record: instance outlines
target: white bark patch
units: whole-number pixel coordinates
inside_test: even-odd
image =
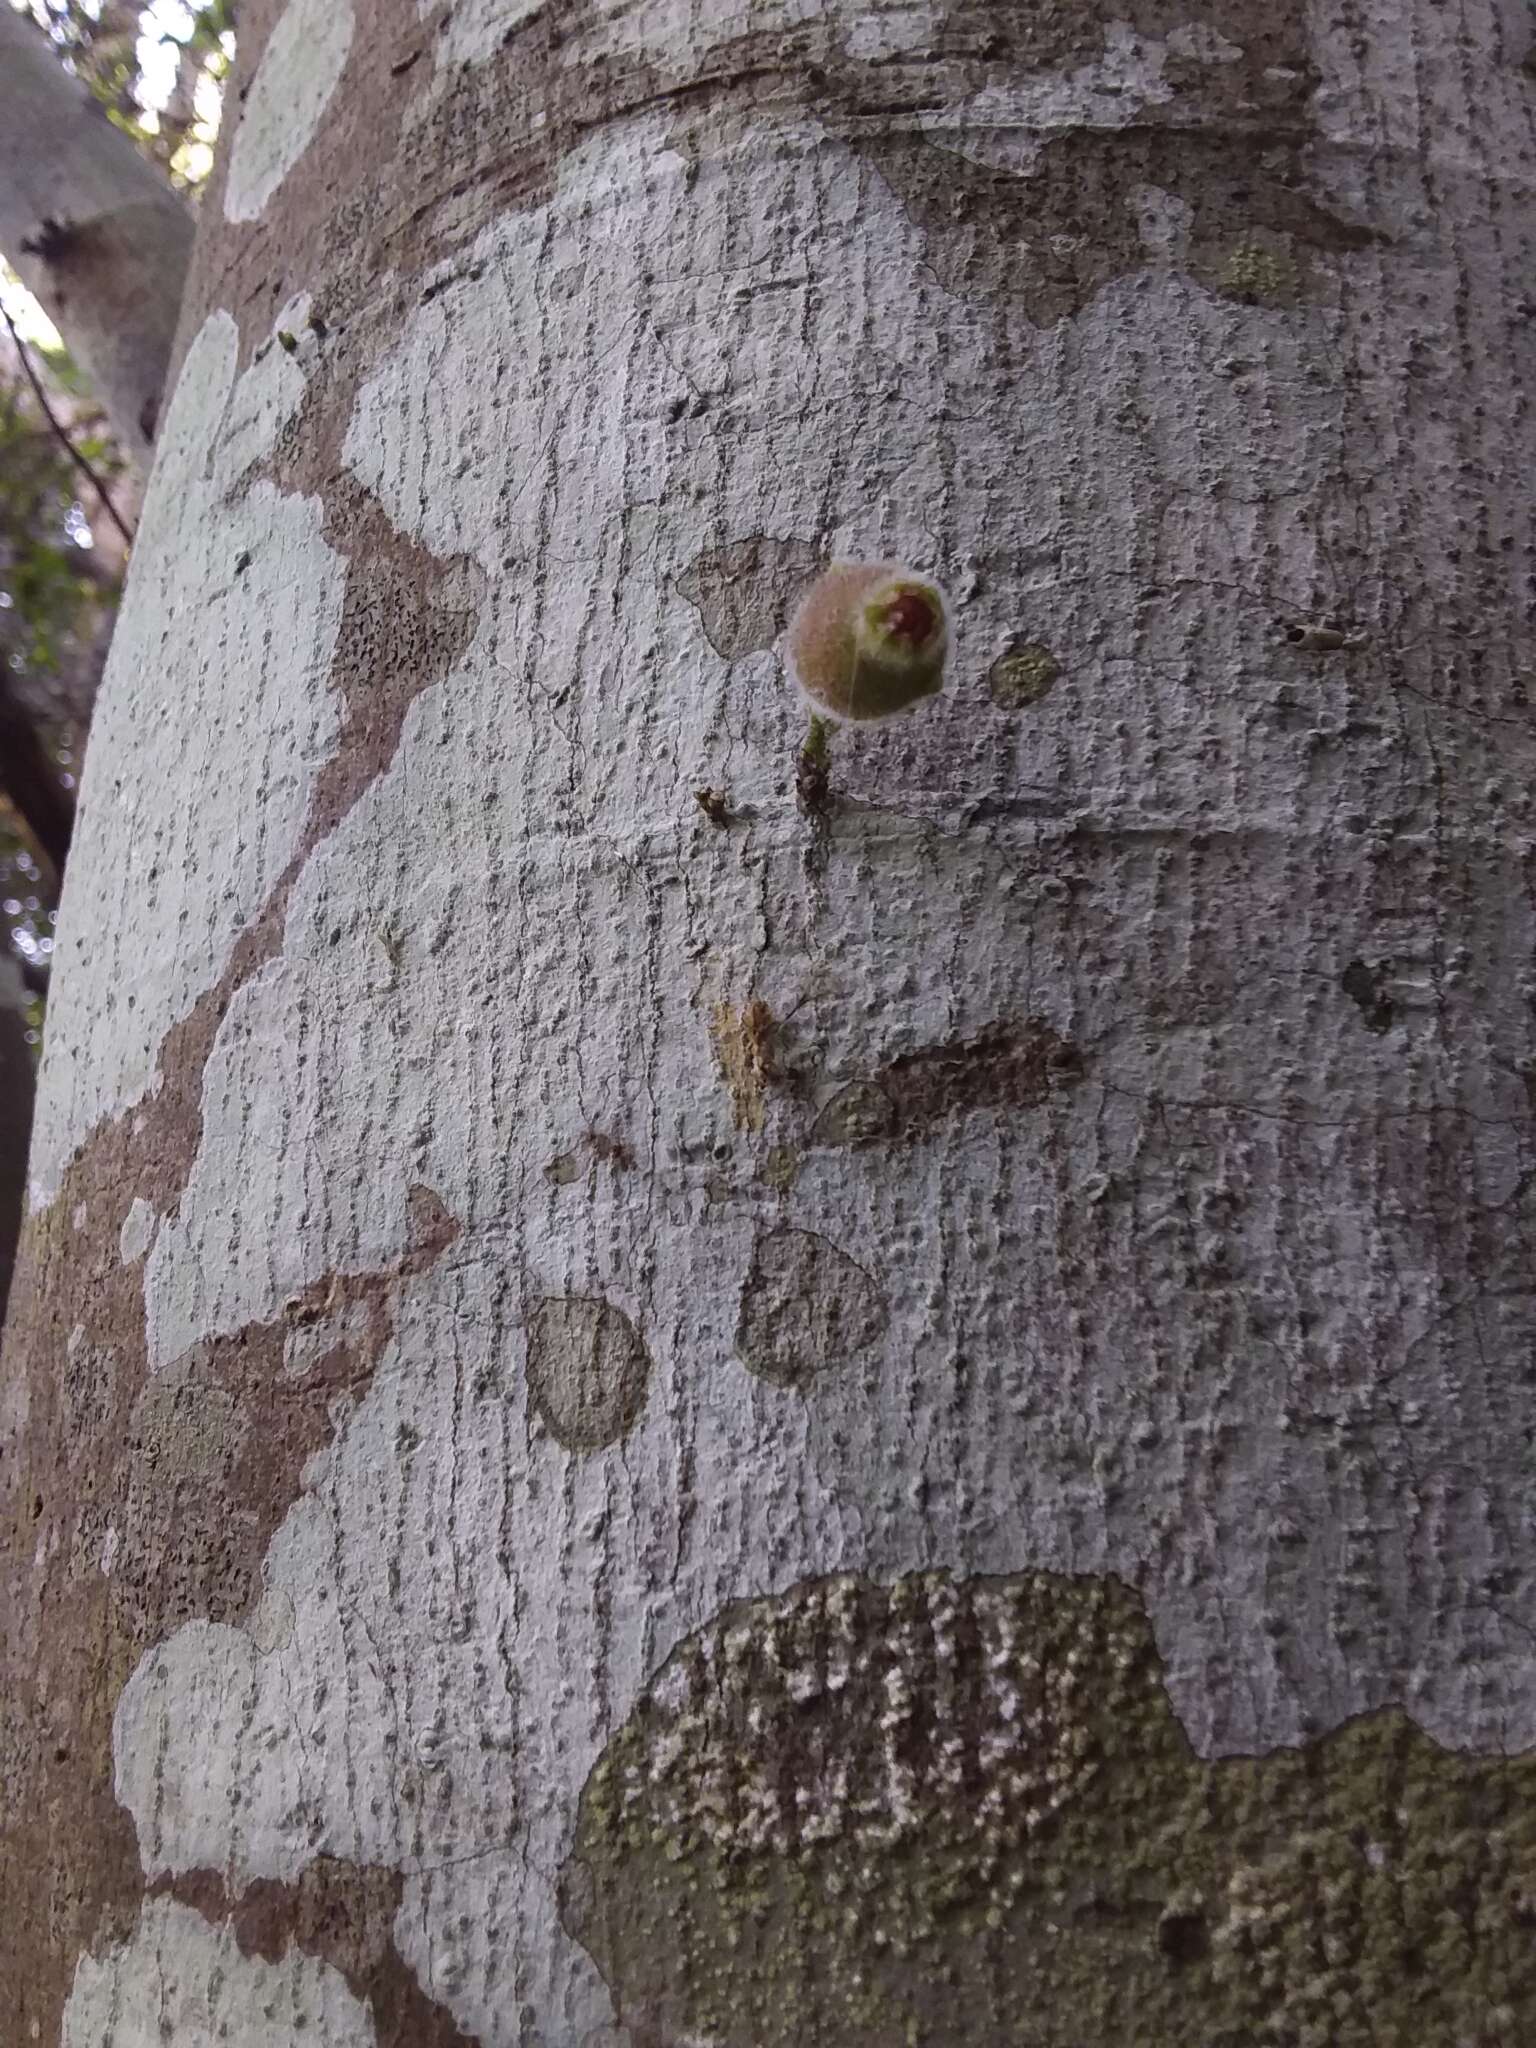
[[[905,4],[884,6],[876,10],[861,10],[850,22],[846,31],[846,45],[849,55],[862,62],[875,62],[924,49],[930,44],[938,26],[939,10],[935,6],[905,0]]]
[[[284,1647],[292,1640],[295,1623],[295,1611],[292,1599],[279,1589],[272,1589],[262,1595],[244,1627],[262,1655]]]
[[[346,62],[355,27],[352,0],[289,0],[267,43],[240,116],[231,151],[224,200],[225,218],[236,223],[257,220],[313,138]]]
[[[548,0],[458,0],[435,39],[436,64],[440,70],[451,65],[484,63],[493,59],[513,30],[542,12]],[[419,13],[425,18],[438,12],[439,0],[418,0]]]
[[[158,1218],[153,1206],[141,1197],[135,1197],[124,1220],[119,1237],[120,1256],[125,1264],[135,1264],[144,1257],[152,1242]]]
[[[584,39],[583,56],[602,54],[631,60],[675,61],[680,51],[686,49],[690,66],[706,62],[710,53],[750,32],[761,36],[765,41],[826,15],[824,0],[707,0],[646,0],[639,6],[631,0],[600,0]]]
[[[371,2048],[377,2039],[370,2009],[358,2000],[335,1968],[290,1946],[276,1963],[242,1954],[230,1928],[214,1926],[193,1908],[165,1898],[144,1903],[134,1933],[126,1942],[80,1957],[62,2027],[63,2048],[203,2048],[216,2040],[222,2048],[289,2048],[306,2039],[334,2048]]]
[[[976,163],[1022,175],[1032,171],[1042,148],[1057,133],[1081,129],[1117,129],[1137,124],[1146,108],[1165,104],[1175,97],[1175,87],[1165,74],[1170,55],[1220,64],[1240,58],[1242,51],[1213,32],[1188,27],[1161,38],[1142,33],[1127,21],[1106,23],[1103,52],[1089,63],[1019,75],[942,110],[921,114],[919,127],[936,143]]]
[[[162,1038],[218,978],[234,940],[261,907],[294,852],[315,778],[335,740],[338,707],[326,681],[341,617],[344,565],[322,538],[320,504],[247,477],[299,403],[305,384],[299,364],[273,345],[236,378],[237,329],[227,313],[214,312],[192,343],[168,414],[96,713],[75,850],[63,910],[54,990],[70,992],[48,1039],[32,1158],[32,1205],[51,1201],[70,1158],[98,1123],[152,1092]]]

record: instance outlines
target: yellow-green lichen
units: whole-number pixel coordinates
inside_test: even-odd
[[[1049,693],[1060,674],[1060,664],[1049,648],[1038,642],[1023,642],[999,656],[988,671],[988,686],[993,702],[1004,711],[1020,710],[1038,702]]]
[[[1232,249],[1220,267],[1217,278],[1218,289],[1231,296],[1270,303],[1289,303],[1297,297],[1301,284],[1301,274],[1295,257],[1281,244],[1248,239],[1240,242]]]
[[[1410,2040],[1427,2048],[1487,2048],[1530,2038],[1536,2015],[1536,1761],[1447,1753],[1396,1710],[1361,1719],[1303,1749],[1211,1763],[1194,1756],[1172,1712],[1143,1610],[1119,1583],[1034,1574],[962,1581],[935,1572],[884,1585],[844,1576],[734,1607],[678,1647],[588,1779],[563,1888],[564,1919],[602,1968],[624,2020],[658,2043],[703,2037],[723,2048],[817,2047],[1134,2044],[1143,2048],[1363,2048]]]

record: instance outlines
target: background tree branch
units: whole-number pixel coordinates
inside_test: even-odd
[[[7,3],[0,7],[0,250],[57,326],[106,407],[123,450],[140,468],[148,465],[190,252],[193,216],[184,201],[127,135],[114,126],[83,84],[66,73],[46,35]]]

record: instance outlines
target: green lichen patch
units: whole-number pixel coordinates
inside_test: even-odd
[[[795,786],[798,806],[802,813],[813,820],[817,819],[829,808],[831,747],[827,722],[815,714],[810,717],[807,733],[796,760]]]
[[[1049,648],[1038,642],[1027,641],[1010,648],[993,663],[988,673],[988,688],[993,701],[1001,710],[1014,711],[1026,708],[1040,701],[1050,692],[1061,672],[1059,663]]]
[[[794,1146],[778,1145],[770,1148],[757,1170],[757,1181],[778,1193],[785,1194],[793,1187],[803,1165],[802,1155]]]
[[[1295,303],[1302,294],[1303,276],[1299,265],[1290,248],[1277,239],[1252,236],[1239,239],[1215,267],[1214,286],[1220,293],[1243,301],[1283,305]]]
[[[1144,2048],[1364,2048],[1411,2041],[1433,2048],[1486,2048],[1528,2039],[1536,2011],[1536,1758],[1480,1758],[1444,1751],[1397,1710],[1368,1716],[1303,1749],[1207,1763],[1193,1754],[1172,1711],[1143,1609],[1119,1583],[1038,1573],[965,1580],[935,1572],[884,1584],[843,1576],[731,1607],[677,1648],[604,1752],[586,1785],[562,1889],[563,1918],[601,1967],[625,2022],[655,2044],[705,2039],[721,2048],[833,2048],[1136,2045]]]

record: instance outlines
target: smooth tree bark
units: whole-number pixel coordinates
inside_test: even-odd
[[[1511,0],[1125,0],[1124,6],[627,0],[252,0],[179,340],[180,364],[93,737],[67,891],[5,1375],[5,1987],[21,2041],[855,2048],[855,2044],[1513,2042],[1536,2021],[1532,1200],[1532,108],[1529,24]],[[898,565],[948,603],[945,687],[890,721],[811,726],[785,668],[789,618],[832,561]],[[913,594],[869,630],[926,632]]]
[[[0,9],[0,252],[52,319],[110,417],[115,438],[131,460],[148,468],[192,242],[193,220],[187,205],[122,131],[113,125],[83,85],[66,74],[43,33],[8,1]]]

